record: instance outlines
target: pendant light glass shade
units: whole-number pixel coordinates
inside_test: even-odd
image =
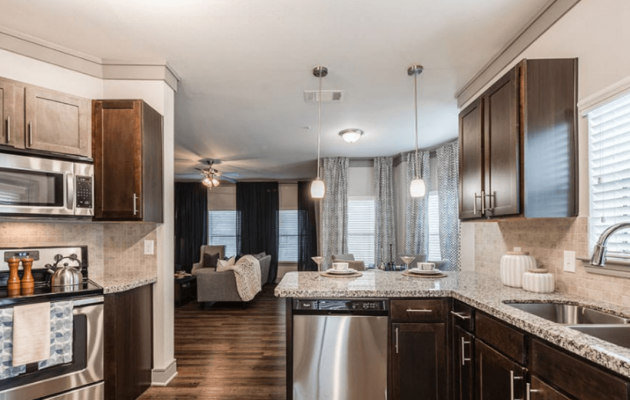
[[[312,182],[310,190],[311,190],[311,194],[312,198],[319,199],[323,198],[325,194],[325,187],[324,182],[320,179],[318,178]]]
[[[423,179],[415,179],[411,182],[410,187],[410,193],[411,197],[424,197],[426,193],[426,185]]]

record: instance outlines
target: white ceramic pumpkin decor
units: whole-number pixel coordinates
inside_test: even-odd
[[[539,268],[526,271],[523,275],[523,289],[533,292],[540,293],[550,293],[554,292],[555,288],[554,275],[549,273],[548,269],[544,268]]]
[[[501,281],[504,285],[513,287],[522,288],[522,278],[525,271],[536,268],[536,262],[534,258],[526,253],[522,252],[509,252],[502,256],[500,266]]]

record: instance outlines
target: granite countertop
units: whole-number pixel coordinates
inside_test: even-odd
[[[120,276],[116,277],[108,276],[89,276],[90,280],[103,288],[103,293],[108,294],[121,292],[157,282],[157,276]]]
[[[362,276],[357,278],[323,278],[316,272],[291,272],[286,274],[275,290],[275,296],[280,297],[309,298],[359,298],[380,297],[385,298],[408,297],[452,297],[494,316],[521,329],[626,377],[630,378],[630,349],[624,348],[504,304],[505,300],[532,301],[566,301],[578,305],[584,305],[616,314],[621,316],[630,317],[630,310],[603,302],[594,301],[576,296],[571,296],[556,292],[551,294],[539,294],[504,286],[498,276],[469,272],[448,272],[448,276],[440,279],[407,277],[398,272],[377,271],[364,271]]]

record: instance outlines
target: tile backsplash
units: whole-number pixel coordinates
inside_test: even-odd
[[[118,276],[123,273],[127,276],[140,277],[157,276],[157,245],[156,224],[148,223],[100,223],[78,222],[0,222],[0,247],[22,247],[88,245],[89,270],[90,276]],[[144,255],[144,239],[155,241],[155,250],[153,255]]]
[[[556,289],[564,293],[579,295],[595,300],[604,301],[625,307],[630,307],[630,279],[620,278],[587,273],[579,260],[576,264],[576,273],[563,271],[564,250],[576,251],[577,257],[588,257],[589,250],[588,239],[588,218],[536,219],[475,223],[475,270],[481,272],[495,274],[499,274],[501,256],[515,247],[519,247],[533,256],[538,263],[548,268],[556,277]]]

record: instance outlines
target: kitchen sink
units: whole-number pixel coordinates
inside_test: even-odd
[[[556,323],[567,325],[626,325],[630,328],[630,319],[621,317],[587,307],[573,305],[561,302],[547,303],[532,303],[504,302],[508,305]]]
[[[571,326],[571,328],[600,339],[623,347],[630,348],[630,325],[608,325],[604,326],[600,325],[582,325],[578,326]]]

